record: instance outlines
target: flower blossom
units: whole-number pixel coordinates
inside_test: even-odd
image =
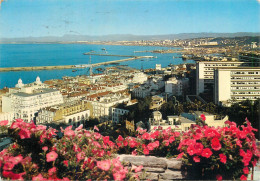
[[[0,121],[0,126],[4,126],[8,125],[8,120],[2,120],[4,121]]]
[[[47,161],[46,159],[47,162],[55,161],[58,156],[58,154],[54,151],[52,151],[46,154]]]
[[[205,149],[204,148],[201,155],[204,157],[208,158],[213,154],[211,150],[208,148]]]
[[[102,161],[97,161],[97,167],[101,169],[101,170],[108,171],[110,169],[111,165],[111,164],[110,160],[106,160]]]

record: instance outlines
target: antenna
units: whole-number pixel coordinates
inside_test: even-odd
[[[90,64],[89,71],[91,77],[93,75],[92,70],[91,57],[91,56],[90,54],[89,61],[89,66]]]

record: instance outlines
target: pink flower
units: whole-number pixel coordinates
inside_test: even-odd
[[[51,176],[55,174],[57,171],[57,169],[58,168],[54,167],[48,170],[48,174]]]
[[[171,144],[174,140],[175,142],[175,137],[173,136],[172,135],[169,139],[169,141]]]
[[[141,164],[140,166],[135,168],[135,171],[136,173],[141,171],[143,168],[143,166]]]
[[[203,114],[200,115],[200,116],[203,121],[207,120],[206,119],[205,115]]]
[[[135,149],[133,152],[132,150],[132,155],[136,156],[137,155],[137,151]]]
[[[9,178],[13,180],[24,180],[22,176],[25,175],[25,172],[17,174],[12,172],[13,171],[3,171],[2,174],[3,177]]]
[[[187,149],[187,153],[192,156],[193,155],[195,154],[195,150],[193,145],[190,145]]]
[[[153,144],[154,143],[149,143],[147,146],[148,150],[152,151],[154,149]]]
[[[65,165],[68,167],[68,160],[64,160],[63,163]]]
[[[120,134],[118,137],[118,141],[123,141],[124,139]]]
[[[150,134],[146,132],[146,134],[145,132],[142,136],[143,139],[148,140],[150,139]]]
[[[77,153],[76,158],[77,158],[77,162],[78,162],[84,159],[85,155],[85,153],[83,152],[79,152],[81,153]],[[102,151],[104,151],[103,149]]]
[[[11,157],[10,156],[9,161],[16,165],[17,164],[23,160],[23,158],[21,154],[15,157]]]
[[[6,126],[8,124],[8,120],[2,120],[4,121],[0,121],[0,126]]]
[[[193,158],[194,162],[200,162],[200,157],[198,156],[194,156]]]
[[[75,132],[72,130],[67,130],[65,129],[64,135],[70,137],[74,137],[75,136]]]
[[[3,167],[3,170],[12,170],[14,168],[15,164],[11,162],[6,162]]]
[[[214,137],[211,141],[211,146],[213,150],[217,151],[221,149],[221,145],[218,138]]]
[[[184,153],[183,151],[182,153],[180,153],[177,157],[177,159],[181,159]]]
[[[119,173],[114,173],[113,176],[114,180],[119,181],[123,180],[125,176],[123,174]]]
[[[240,180],[247,180],[247,177],[244,175],[243,174],[240,178]]]
[[[29,130],[27,129],[21,129],[19,133],[18,134],[22,140],[23,139],[30,138],[31,136],[31,134]]]
[[[211,150],[208,148],[204,149],[203,150],[201,156],[208,158],[213,154]]]
[[[44,177],[40,174],[31,178],[33,179],[31,180],[36,181],[40,181],[45,180],[47,179],[43,178]]]
[[[41,148],[43,149],[42,150],[46,152],[48,149],[48,148],[49,147],[45,146]]]
[[[249,170],[248,167],[244,167],[243,170],[244,174],[249,174]]]
[[[200,143],[196,143],[194,146],[195,152],[196,154],[200,155],[203,150],[204,146]]]
[[[46,155],[47,160],[46,161],[48,162],[55,161],[58,156],[58,154],[54,151],[52,151],[47,154]]]
[[[106,160],[102,161],[97,161],[97,167],[101,169],[101,170],[108,171],[110,169],[111,165],[111,164],[110,160]]]
[[[94,126],[94,130],[99,131],[98,127],[96,126]]]
[[[149,150],[148,149],[144,149],[143,152],[145,155],[149,155]]]
[[[219,181],[220,181],[224,178],[221,177],[223,176],[219,174],[217,176],[216,174],[216,179]]]
[[[223,163],[226,164],[227,157],[225,157],[227,156],[221,153],[220,155],[219,153],[220,161],[221,162]]]

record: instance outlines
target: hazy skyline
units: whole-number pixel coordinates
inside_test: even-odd
[[[0,38],[53,36],[62,36],[66,34],[85,35],[131,34],[140,35],[153,35],[166,34],[189,33],[212,32],[220,33],[247,32],[259,32],[260,28],[260,16],[259,9],[260,5],[257,0],[162,0],[9,0],[2,2],[0,12]]]

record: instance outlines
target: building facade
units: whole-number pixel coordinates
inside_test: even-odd
[[[2,111],[5,112],[14,112],[15,114],[15,119],[20,118],[28,122],[34,120],[35,116],[35,115],[40,109],[58,104],[63,103],[63,99],[62,95],[58,90],[45,88],[39,89],[35,89],[32,87],[28,87],[22,92],[10,93],[6,95],[2,96]],[[22,89],[18,91],[23,91]]]
[[[250,67],[240,67],[238,68],[219,68],[215,70],[214,85],[215,83],[214,90],[214,100],[215,104],[220,104],[229,105],[235,102],[239,102],[245,100],[255,100],[260,99],[260,68]]]
[[[70,125],[77,126],[81,124],[88,123],[86,122],[89,118],[90,112],[87,108],[86,102],[82,101],[72,101],[74,102],[70,102],[57,105],[44,108],[39,111],[37,119],[37,124],[56,123],[64,123]]]

